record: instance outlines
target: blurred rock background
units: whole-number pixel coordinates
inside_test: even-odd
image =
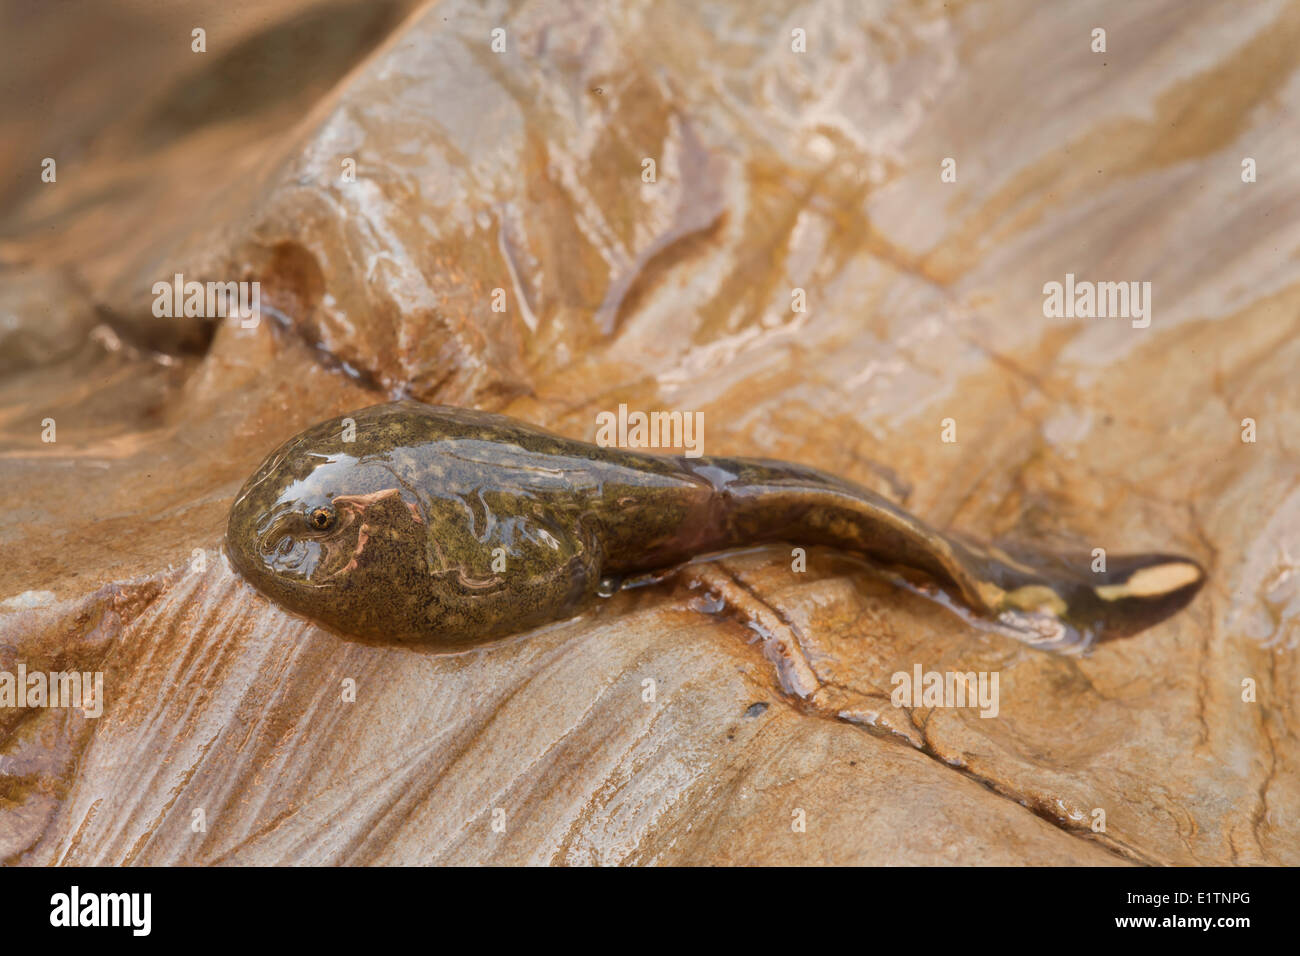
[[[46,3],[0,2],[0,374],[0,669],[103,671],[105,713],[0,707],[0,860],[24,864],[463,863],[1300,863],[1296,653],[1300,643],[1300,377],[1300,2],[768,2]],[[703,410],[707,453],[790,457],[860,480],[935,524],[989,539],[1194,555],[1211,580],[1187,612],[1080,660],[1032,651],[824,552],[793,573],[787,549],[737,554],[614,598],[580,620],[455,657],[350,643],[286,614],[237,579],[219,551],[233,493],[272,447],[312,422],[397,395],[492,409],[590,440],[602,409]],[[1043,285],[1065,278],[1152,282],[1152,321],[1044,318]],[[258,325],[153,316],[154,282],[259,281],[265,319]],[[1000,712],[892,707],[890,675],[913,669],[999,672]],[[784,690],[763,640],[801,647],[816,681],[804,699]]]

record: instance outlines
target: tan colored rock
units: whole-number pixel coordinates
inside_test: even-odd
[[[68,273],[25,266],[15,266],[0,270],[0,373],[11,373],[54,363],[74,356],[84,348],[97,323],[96,313],[89,299],[77,289],[75,280]]]
[[[1297,313],[1300,306],[1297,15],[1294,3],[1180,5],[1172,2],[1081,11],[1033,4],[840,6],[612,4],[593,9],[436,3],[413,13],[348,71],[351,46],[276,108],[161,132],[159,98],[111,124],[88,177],[26,201],[0,232],[2,261],[63,270],[109,320],[55,365],[11,364],[0,385],[0,547],[14,559],[0,566],[0,668],[102,670],[105,712],[0,708],[0,858],[23,863],[1300,863],[1297,734]],[[286,614],[236,578],[218,551],[230,497],[269,449],[311,422],[399,393],[491,408],[591,439],[599,410],[675,408],[705,412],[705,452],[795,458],[862,481],[934,523],[984,538],[1089,550],[1182,552],[1206,565],[1211,581],[1190,608],[1162,625],[1078,660],[1033,651],[835,554],[813,552],[801,573],[780,547],[728,556],[606,601],[584,618],[456,657],[351,643]],[[149,286],[173,275],[261,281],[269,322],[159,324],[148,312]],[[1043,284],[1065,278],[1152,282],[1152,320],[1044,318]],[[998,713],[892,704],[893,676],[922,669],[998,674]],[[45,319],[30,303],[14,314],[24,334]],[[487,48],[492,27],[507,29],[506,54]],[[790,52],[794,28],[807,30],[809,53]],[[942,158],[956,159],[957,182],[940,182]],[[1257,160],[1258,182],[1242,183],[1242,158]],[[357,183],[339,180],[345,157],[357,159]],[[1088,49],[1100,23],[1113,53]],[[57,442],[41,441],[43,419],[57,420]]]

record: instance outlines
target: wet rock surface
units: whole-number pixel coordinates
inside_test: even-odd
[[[48,124],[17,115],[0,157],[17,187],[0,194],[0,502],[0,669],[102,671],[104,712],[0,706],[0,859],[22,863],[697,863],[1295,864],[1300,861],[1297,731],[1300,343],[1299,7],[1287,3],[1169,4],[1075,10],[1037,5],[670,5],[294,5],[274,19],[214,7],[206,55],[189,52],[188,23],[132,35],[157,54],[153,89],[106,115],[89,84]],[[988,630],[838,554],[813,552],[801,572],[780,547],[728,555],[612,598],[584,617],[458,656],[351,643],[282,611],[233,574],[219,548],[231,497],[269,450],[310,423],[398,395],[500,411],[590,441],[600,410],[702,410],[706,453],[787,457],[859,480],[934,524],[984,539],[1082,550],[1183,552],[1206,567],[1210,582],[1186,612],[1076,659],[1044,654]],[[155,317],[151,286],[178,273],[200,281],[259,281],[262,322]],[[1044,282],[1151,281],[1151,321],[1043,317]],[[914,669],[999,675],[998,710],[893,705],[892,676]],[[311,70],[264,65],[297,32],[321,55]],[[46,155],[59,157],[57,182],[39,179]],[[943,158],[956,159],[957,182],[940,181]],[[1088,48],[1100,24],[1112,52]]]

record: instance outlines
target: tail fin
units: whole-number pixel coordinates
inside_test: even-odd
[[[1205,572],[1194,560],[1167,554],[1109,556],[1105,572],[1092,572],[1090,558],[1078,559],[1017,549],[1016,557],[997,547],[980,545],[940,532],[867,489],[812,468],[783,462],[752,459],[687,459],[688,470],[712,483],[719,500],[716,541],[721,548],[776,542],[819,544],[856,552],[884,566],[919,571],[940,583],[955,587],[965,603],[996,626],[1033,645],[1059,651],[1082,651],[1101,641],[1133,634],[1170,616],[1190,602],[1205,580]]]
[[[1014,557],[1001,548],[955,541],[964,568],[975,579],[982,582],[994,621],[1024,641],[1053,650],[1082,651],[1097,643],[1131,635],[1152,626],[1179,611],[1192,600],[1205,581],[1205,571],[1191,558],[1161,553],[1108,556],[1104,571],[1093,571],[1091,555],[1072,557],[1017,548]]]

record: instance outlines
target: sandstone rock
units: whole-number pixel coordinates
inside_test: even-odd
[[[381,11],[309,79],[264,110],[247,90],[163,94],[109,123],[84,173],[18,203],[0,231],[4,263],[41,263],[53,307],[0,282],[17,333],[66,322],[38,356],[5,344],[0,392],[0,547],[15,559],[0,566],[0,668],[102,670],[105,712],[0,708],[0,858],[22,863],[798,863],[1297,864],[1297,451],[1300,186],[1296,6],[1170,3],[1077,10],[1040,5],[608,4],[601,8],[449,3]],[[728,555],[611,599],[583,618],[458,656],[354,644],[286,614],[233,575],[219,549],[232,494],[271,447],[311,422],[399,394],[500,410],[590,440],[599,410],[675,408],[705,412],[705,453],[795,458],[863,482],[932,522],[983,538],[1083,549],[1181,551],[1203,563],[1211,581],[1188,611],[1081,660],[1032,651],[839,555],[814,552],[801,573],[783,548]],[[266,322],[163,324],[148,312],[150,284],[175,274],[262,282]],[[1151,320],[1045,318],[1042,287],[1070,273],[1085,281],[1151,281]],[[999,711],[893,706],[892,676],[915,668],[1000,675]],[[215,53],[272,48],[251,22]],[[1106,26],[1113,53],[1091,53],[1090,30]],[[806,30],[809,53],[791,52],[793,29]],[[1242,182],[1242,158],[1257,160],[1258,182]],[[490,51],[492,28],[506,29],[506,52]],[[943,158],[956,159],[957,182],[940,181]]]

